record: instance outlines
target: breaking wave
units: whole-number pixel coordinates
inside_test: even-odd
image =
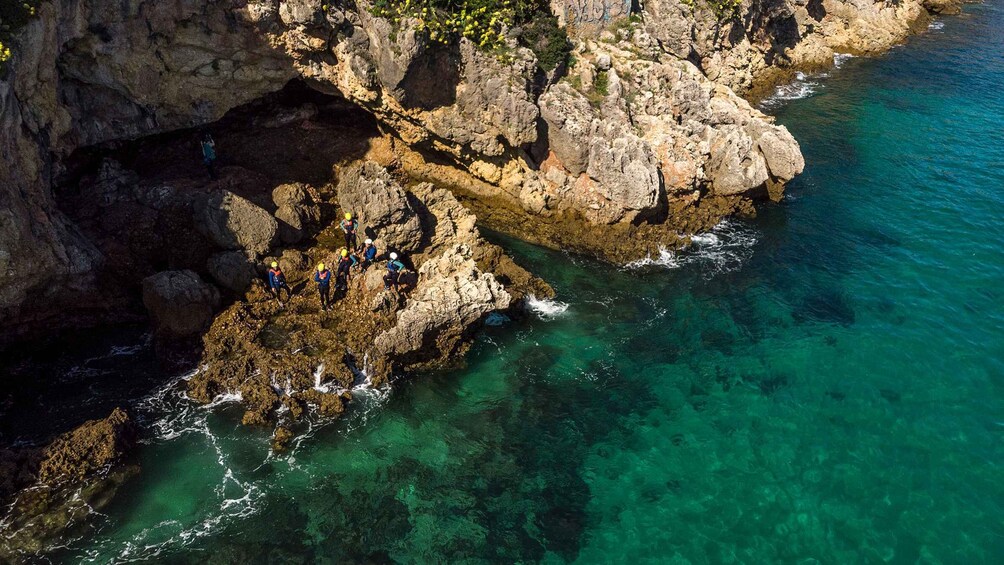
[[[847,61],[855,57],[854,55],[845,53],[834,53],[833,58],[833,63],[835,68],[839,68]]]
[[[654,267],[674,269],[686,266],[697,268],[706,277],[737,270],[752,256],[754,247],[758,240],[758,233],[749,225],[733,220],[724,220],[708,232],[691,236],[691,247],[678,252],[667,249],[660,249],[658,257],[651,256],[628,263],[624,268],[631,269]]]
[[[789,101],[806,98],[814,94],[820,85],[818,82],[814,80],[803,72],[797,72],[794,81],[790,83],[777,86],[774,93],[763,100],[760,104],[762,109],[773,109],[778,107]]]
[[[533,295],[529,295],[526,300],[527,307],[539,317],[544,320],[550,320],[558,317],[565,313],[569,307],[570,304],[551,299],[540,299]]]
[[[943,29],[945,25],[943,21],[934,21],[929,24],[928,29],[933,30],[939,30]]]

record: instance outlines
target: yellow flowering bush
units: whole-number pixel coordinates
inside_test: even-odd
[[[534,50],[543,68],[550,70],[567,57],[570,47],[567,37],[547,8],[546,0],[375,0],[373,4],[373,14],[386,18],[397,24],[406,18],[413,18],[418,21],[418,31],[425,33],[430,40],[447,45],[463,36],[485,50],[503,49],[506,44],[506,35],[511,32],[521,43]]]

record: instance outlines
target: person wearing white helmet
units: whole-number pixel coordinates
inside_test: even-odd
[[[392,251],[389,255],[389,260],[386,266],[387,272],[383,278],[385,286],[385,290],[389,290],[393,285],[395,292],[399,291],[399,279],[401,272],[405,269],[405,265],[398,260],[398,254]]]
[[[364,271],[371,265],[376,258],[378,252],[377,248],[374,244],[372,239],[367,238],[364,243],[364,247],[362,251],[362,262],[361,269]]]

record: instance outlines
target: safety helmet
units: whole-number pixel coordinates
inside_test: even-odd
[[[319,263],[317,266],[317,271],[322,271],[326,268],[325,267],[324,263]]]
[[[368,238],[364,240],[366,245],[371,245],[373,242],[373,240]]]
[[[275,261],[271,262],[271,268],[276,268],[278,267],[278,263]]]
[[[395,260],[398,258],[398,254],[394,252],[391,252],[389,256],[391,260]]]
[[[346,213],[345,215],[345,219],[347,220],[351,220],[352,218],[352,214],[350,213]]]
[[[343,248],[341,251],[341,256],[343,257],[347,257],[349,253],[348,250]]]

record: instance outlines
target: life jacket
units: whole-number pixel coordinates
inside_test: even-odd
[[[357,225],[357,221],[353,219],[348,221],[342,221],[342,227],[346,232],[351,233],[355,231]]]
[[[319,284],[330,284],[330,274],[331,274],[330,270],[325,269],[325,270],[317,273],[318,280],[320,278]]]
[[[392,260],[387,263],[387,268],[391,273],[396,273],[402,268],[397,260]]]
[[[285,282],[284,276],[280,268],[270,268],[269,272],[270,278],[270,284],[273,280],[275,284],[281,284]]]
[[[375,257],[377,253],[376,246],[370,245],[365,249],[364,254],[364,258],[368,261],[372,261]]]

